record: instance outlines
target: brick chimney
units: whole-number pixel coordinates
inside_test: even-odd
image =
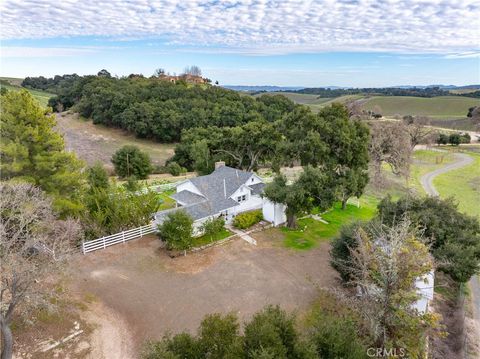
[[[220,162],[215,162],[215,169],[217,169],[221,167],[225,166],[225,162],[223,161],[218,161]]]

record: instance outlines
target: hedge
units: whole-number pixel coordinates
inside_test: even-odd
[[[245,229],[250,227],[259,222],[264,219],[263,218],[262,210],[254,210],[256,211],[251,211],[242,213],[236,216],[233,222],[233,225],[237,228],[241,229]]]

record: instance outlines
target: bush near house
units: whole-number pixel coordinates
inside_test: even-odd
[[[201,228],[203,235],[212,237],[216,234],[220,232],[224,229],[225,221],[222,217],[214,219],[210,219],[206,221],[202,224]]]
[[[178,163],[173,161],[174,162],[170,162],[166,167],[166,170],[173,176],[179,176],[179,175],[187,172],[187,170],[183,167],[181,167]]]
[[[186,250],[192,247],[193,241],[193,220],[187,213],[181,210],[168,214],[164,222],[160,225],[158,227],[160,239],[166,242],[167,249],[172,250]]]
[[[242,229],[246,229],[263,220],[263,215],[261,210],[254,210],[256,211],[251,211],[242,213],[236,216],[234,220],[233,225],[237,228]]]

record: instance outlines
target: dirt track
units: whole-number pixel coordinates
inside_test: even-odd
[[[316,249],[305,252],[296,252],[281,247],[259,235],[256,239],[260,245],[254,246],[239,239],[225,245],[171,260],[159,246],[159,241],[154,237],[144,238],[79,257],[73,265],[75,280],[73,286],[78,295],[93,295],[99,303],[118,315],[119,323],[124,322],[128,335],[119,341],[134,340],[126,346],[134,347],[136,352],[147,338],[161,338],[165,332],[195,331],[203,317],[208,313],[219,312],[236,312],[243,321],[267,304],[279,304],[288,311],[305,309],[316,296],[318,287],[333,287],[338,285],[335,272],[329,266],[329,243],[324,243]]]

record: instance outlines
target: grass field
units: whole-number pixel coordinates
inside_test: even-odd
[[[442,198],[453,197],[458,201],[460,210],[471,215],[477,216],[480,220],[480,153],[469,151],[464,151],[475,160],[471,165],[440,175],[433,180],[433,183]]]
[[[312,105],[320,105],[332,99],[330,98],[321,98],[317,96],[319,95],[307,94],[296,93],[286,92],[278,92],[272,94],[279,94],[283,95],[288,98],[294,102],[299,104]]]
[[[434,118],[440,119],[465,118],[468,111],[468,108],[479,104],[479,100],[472,98],[452,96],[443,96],[431,98],[426,98],[402,96],[376,96],[366,101],[362,106],[368,110],[373,110],[376,106],[380,107],[381,111],[384,116],[405,115],[411,115],[428,116]]]
[[[413,188],[417,194],[426,194],[420,182],[420,178],[427,173],[436,170],[455,160],[451,153],[444,153],[435,151],[427,150],[418,150],[413,153],[413,162],[410,169],[410,174],[409,187]]]
[[[374,217],[378,200],[376,197],[364,195],[360,201],[360,208],[352,204],[348,204],[346,209],[342,210],[339,203],[334,206],[334,208],[321,216],[328,224],[319,221],[312,218],[306,218],[298,220],[298,229],[291,229],[284,227],[280,228],[284,235],[284,244],[286,247],[298,250],[307,250],[316,246],[319,242],[330,240],[338,234],[342,225],[350,223],[356,220],[368,220]]]
[[[19,91],[26,88],[20,86],[22,79],[4,77],[0,77],[0,88],[5,88],[10,91]],[[43,106],[47,106],[49,98],[50,98],[56,95],[43,91],[27,89],[39,103]]]
[[[111,168],[112,166],[110,160],[114,152],[124,145],[134,145],[138,147],[149,154],[154,165],[163,165],[167,159],[173,155],[173,151],[175,144],[163,144],[143,139],[139,139],[118,129],[110,128],[99,125],[94,125],[91,121],[82,119],[76,114],[63,113],[57,115],[57,130],[63,134],[66,144],[66,149],[75,152],[79,158],[85,160],[88,164],[92,164],[98,161]]]

